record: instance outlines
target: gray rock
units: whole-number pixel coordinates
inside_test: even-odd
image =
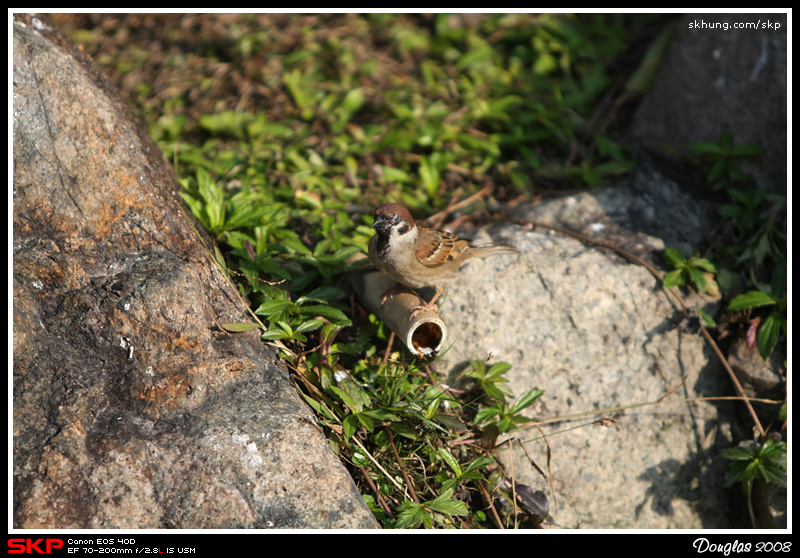
[[[786,357],[779,351],[774,352],[767,361],[761,358],[757,347],[750,348],[744,339],[739,338],[731,346],[728,353],[728,362],[739,380],[746,394],[751,397],[764,398],[780,398],[786,389],[786,371],[784,363]]]
[[[244,304],[201,247],[200,239],[177,199],[178,185],[158,150],[136,123],[97,68],[38,19],[19,15],[13,26],[14,233],[13,244],[13,528],[374,528],[378,526],[350,477],[290,383],[286,369],[255,332],[232,335],[220,330],[219,323],[250,321]]]
[[[636,167],[627,181],[619,185],[551,200],[543,205],[513,209],[508,213],[515,218],[527,218],[546,225],[557,225],[590,237],[614,242],[618,246],[655,265],[661,265],[663,251],[666,246],[677,248],[688,257],[697,248],[710,242],[710,232],[719,220],[714,203],[694,196],[693,183],[666,160],[658,160],[641,151]]]
[[[516,396],[536,387],[545,390],[544,396],[523,414],[532,418],[551,419],[607,409],[597,414],[513,433],[526,443],[527,454],[546,472],[550,447],[554,495],[518,447],[503,455],[509,471],[512,454],[515,479],[549,495],[551,514],[561,528],[730,528],[728,497],[723,485],[726,463],[718,455],[733,442],[729,426],[736,405],[685,401],[690,398],[728,394],[731,384],[703,339],[679,328],[682,314],[648,271],[618,256],[557,233],[521,230],[517,225],[503,225],[490,230],[492,240],[512,243],[523,251],[519,258],[505,257],[471,262],[463,282],[451,288],[440,311],[453,344],[438,367],[457,386],[467,360],[507,361],[514,367],[506,374]],[[630,187],[603,194],[584,194],[572,202],[557,201],[538,207],[535,217],[559,225],[565,204],[600,210],[612,194],[619,208],[640,203]],[[718,301],[706,296],[686,296],[688,304],[713,313]],[[656,247],[664,241],[628,230],[628,243]],[[605,427],[591,422],[606,416],[616,420]],[[635,406],[653,402],[676,389],[675,393],[659,404]],[[616,224],[616,237],[623,237],[626,229]]]
[[[762,146],[766,153],[759,159],[741,162],[741,168],[756,178],[759,185],[785,192],[787,176],[787,29],[787,14],[689,14],[682,16],[668,53],[651,88],[637,109],[631,129],[631,137],[638,145],[660,150],[665,143],[682,154],[688,151],[690,144],[699,141],[718,142],[722,132],[733,132],[735,144],[755,143]]]

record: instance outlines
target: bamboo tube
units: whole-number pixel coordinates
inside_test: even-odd
[[[410,289],[403,289],[394,293],[382,304],[381,299],[386,291],[396,285],[395,281],[371,266],[367,266],[360,270],[351,271],[350,282],[364,306],[382,320],[406,346],[413,355],[425,359],[434,358],[442,349],[447,338],[446,326],[436,312],[426,309],[412,317],[414,310],[427,302]]]

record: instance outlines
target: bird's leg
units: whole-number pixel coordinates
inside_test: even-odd
[[[398,282],[395,283],[395,284],[384,292],[381,297],[381,305],[383,306],[388,299],[398,292],[409,289],[408,287]]]
[[[412,312],[412,318],[417,316],[420,313],[426,310],[430,310],[434,312],[438,312],[439,307],[435,302],[443,293],[443,288],[437,284],[435,287],[435,292],[432,298],[425,305],[416,307]]]

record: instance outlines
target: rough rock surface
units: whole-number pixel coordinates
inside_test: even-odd
[[[683,15],[666,57],[652,87],[638,107],[631,130],[632,141],[649,148],[660,149],[665,144],[681,153],[686,153],[691,143],[699,141],[718,142],[722,132],[731,132],[737,145],[755,143],[764,147],[764,157],[751,161],[741,161],[740,166],[755,178],[760,186],[768,186],[779,192],[786,192],[787,162],[787,45],[787,14],[740,13],[734,14],[708,14]]]
[[[249,321],[243,303],[208,257],[177,199],[177,184],[157,148],[138,127],[97,68],[38,19],[20,15],[13,25],[13,146],[14,152],[13,219],[13,528],[373,528],[378,526],[349,476],[291,386],[285,369],[255,332],[232,335],[220,330],[219,323]]]
[[[733,440],[729,425],[735,404],[695,403],[686,398],[731,394],[728,379],[701,337],[681,330],[677,305],[667,297],[649,271],[614,254],[561,235],[503,226],[492,230],[492,239],[515,244],[522,252],[518,259],[507,257],[471,262],[463,283],[452,288],[440,312],[448,327],[452,346],[440,368],[455,384],[469,359],[507,361],[514,367],[506,374],[516,395],[537,387],[546,392],[536,404],[525,411],[526,416],[547,419],[607,409],[599,413],[512,434],[526,442],[527,454],[546,472],[549,452],[555,494],[550,493],[549,483],[540,477],[518,446],[513,448],[515,478],[549,494],[551,514],[561,528],[729,528],[727,492],[723,487],[725,464],[718,455]],[[598,198],[586,193],[591,199],[553,202],[551,216],[557,215],[563,205],[602,207]],[[659,240],[631,230],[627,238],[658,246]],[[716,300],[698,296],[689,302],[711,312]],[[652,402],[675,390],[663,403],[620,410],[611,409]],[[605,417],[616,419],[607,425],[588,424]],[[613,195],[619,201],[625,192]]]

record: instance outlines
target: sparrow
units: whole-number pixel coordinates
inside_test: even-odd
[[[515,247],[503,244],[474,245],[468,240],[445,231],[418,226],[406,208],[397,203],[384,203],[375,208],[373,227],[377,233],[369,241],[369,257],[376,268],[399,284],[383,292],[382,303],[392,294],[404,286],[413,289],[434,287],[435,294],[424,306],[416,307],[411,316],[415,316],[424,310],[438,311],[437,299],[443,294],[445,285],[456,280],[463,265],[471,259],[519,252]]]

